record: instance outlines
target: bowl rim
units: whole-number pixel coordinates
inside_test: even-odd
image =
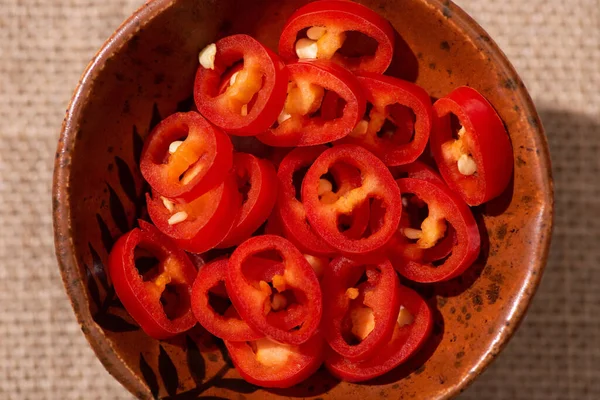
[[[118,380],[126,389],[139,398],[153,398],[151,392],[119,355],[93,320],[86,295],[85,285],[80,276],[74,243],[72,239],[69,193],[69,184],[71,173],[71,154],[75,144],[81,113],[95,79],[99,75],[108,59],[128,42],[131,37],[164,11],[174,5],[179,0],[151,0],[144,4],[119,26],[105,42],[86,67],[71,98],[62,126],[55,157],[52,192],[52,205],[55,251],[63,283],[79,325],[87,340],[106,370]],[[554,188],[548,143],[536,109],[527,89],[523,85],[514,94],[525,105],[525,113],[536,120],[534,137],[536,147],[540,150],[539,158],[543,198],[540,204],[543,219],[546,223],[541,230],[543,238],[538,244],[541,254],[530,267],[539,273],[527,275],[521,287],[531,289],[520,291],[514,301],[515,305],[506,320],[511,323],[502,330],[488,350],[462,379],[440,393],[439,399],[450,399],[461,393],[482,373],[505,346],[518,328],[540,283],[549,253],[554,216]],[[490,38],[479,42],[480,49],[488,53],[497,69],[508,76],[519,77],[516,71],[504,53],[479,24],[463,10],[450,0],[414,0],[423,2],[441,12],[451,9],[453,24],[471,38],[483,37]]]

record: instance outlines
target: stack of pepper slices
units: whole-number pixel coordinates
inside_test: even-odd
[[[154,225],[145,222],[118,240],[110,256],[110,272],[120,301],[148,335],[161,340],[189,330],[197,323],[224,341],[237,370],[248,382],[267,387],[289,387],[309,377],[324,362],[331,374],[348,381],[363,381],[387,373],[415,353],[431,334],[432,312],[420,294],[402,285],[398,275],[418,283],[433,283],[456,278],[476,260],[480,247],[479,231],[469,206],[479,206],[503,192],[512,174],[513,154],[503,122],[485,98],[471,87],[460,87],[432,104],[426,90],[414,84],[384,74],[393,57],[394,31],[388,22],[366,7],[345,0],[327,0],[312,3],[296,11],[286,23],[279,42],[279,56],[248,35],[235,35],[223,38],[202,50],[194,90],[197,112],[177,113],[163,120],[148,137],[143,152],[140,170],[152,189],[147,198],[148,213]],[[358,31],[378,42],[372,55],[344,56],[345,41]],[[262,157],[234,150],[229,135],[256,137],[268,150]],[[189,256],[227,248],[214,260],[197,268]],[[419,160],[428,145],[439,172]],[[139,269],[140,260],[156,260],[150,271]]]

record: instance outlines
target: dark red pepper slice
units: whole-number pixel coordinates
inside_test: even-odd
[[[426,262],[431,262],[440,260],[445,258],[452,252],[452,248],[456,245],[456,234],[452,226],[447,226],[447,230],[445,236],[433,247],[425,249],[417,249],[413,247],[414,252],[412,252],[410,257]],[[419,161],[412,162],[414,163],[399,166],[391,167],[390,170],[396,179],[405,177],[432,181],[434,183],[446,187],[445,182],[434,169],[424,163]],[[408,207],[403,207],[403,215],[400,222],[399,228],[392,238],[385,247],[393,249],[397,249],[411,242],[403,233],[403,229],[407,228],[411,228],[411,215],[406,211]],[[380,216],[373,213],[371,222],[377,225],[377,221]],[[420,199],[416,202],[424,204]]]
[[[350,360],[357,361],[368,359],[372,355],[389,342],[397,320],[400,306],[400,301],[398,289],[400,285],[398,277],[391,263],[387,260],[374,264],[363,264],[341,257],[334,260],[326,270],[322,283],[323,290],[327,293],[323,300],[323,317],[322,328],[324,335],[332,349],[342,356]],[[359,280],[365,271],[368,280],[359,284]]]
[[[421,230],[412,229],[410,233],[406,232],[406,227],[401,224],[398,232],[386,248],[387,253],[397,271],[408,279],[418,282],[429,283],[449,280],[459,275],[473,263],[479,254],[480,246],[480,236],[476,222],[468,206],[455,194],[444,185],[440,183],[411,178],[401,178],[397,182],[403,194],[414,194],[428,206],[428,215],[421,225]],[[446,253],[451,253],[440,265],[433,266],[431,262],[445,257]],[[411,236],[417,232],[418,242],[408,240],[406,236]],[[451,232],[445,233],[448,224],[452,227]]]
[[[361,120],[350,134],[344,138],[340,142],[360,145],[378,156],[386,165],[391,166],[407,164],[416,160],[423,152],[428,142],[433,123],[433,114],[430,97],[424,89],[415,84],[391,77],[377,74],[364,74],[358,78],[368,103],[373,105],[366,119]],[[385,127],[388,120],[393,123],[393,127]]]
[[[171,238],[184,250],[195,253],[203,253],[219,245],[229,232],[237,220],[241,202],[241,196],[238,191],[236,181],[232,174],[228,174],[221,185],[188,203],[181,203],[164,198],[154,193],[152,197],[147,195],[148,212],[155,225],[164,233]]]
[[[237,223],[231,230],[227,236],[219,245],[220,248],[227,248],[238,244],[250,237],[267,219],[271,213],[277,199],[276,195],[278,182],[276,172],[272,163],[266,160],[258,158],[250,154],[244,153],[236,153],[234,156],[234,173],[237,179],[238,185],[238,190],[243,194],[243,202],[237,218]]]
[[[321,292],[318,280],[312,268],[302,254],[287,240],[278,236],[264,235],[250,238],[236,248],[231,256],[227,272],[227,290],[233,304],[240,315],[251,327],[263,333],[268,337],[281,343],[297,345],[308,341],[318,327],[322,315]],[[282,260],[283,271],[271,278],[272,286],[265,280],[258,280],[244,271],[246,263],[253,257],[269,251],[275,252]],[[297,329],[287,329],[274,323],[268,317],[273,314],[275,309],[280,309],[277,303],[283,301],[289,304],[289,296],[293,296],[300,306],[299,310],[305,310],[304,319]],[[259,264],[253,263],[251,268],[264,268]],[[285,311],[275,311],[277,314]]]
[[[168,198],[190,201],[223,183],[224,171],[229,171],[232,165],[232,154],[233,148],[228,136],[223,132],[210,124],[197,112],[175,113],[158,124],[146,140],[143,149],[140,164],[141,173],[145,179],[155,191]]]
[[[400,191],[388,169],[376,156],[361,147],[354,145],[340,145],[329,149],[324,152],[315,160],[305,176],[302,187],[302,199],[308,220],[316,233],[329,245],[342,253],[356,255],[374,252],[382,248],[392,236],[399,224],[402,210],[402,205],[400,201]],[[341,216],[350,215],[353,211],[364,204],[369,204],[371,200],[376,201],[379,208],[385,209],[383,221],[376,231],[371,232],[367,237],[351,238],[339,229],[339,220]],[[343,194],[336,199],[327,193],[320,192],[321,180],[335,164],[345,164],[360,171],[361,179],[361,185]]]
[[[317,147],[299,148],[292,150],[282,161],[278,170],[279,188],[279,198],[275,208],[276,215],[274,217],[278,222],[287,238],[305,253],[321,256],[334,255],[336,251],[324,242],[321,238],[316,235],[306,219],[306,213],[303,205],[298,199],[299,195],[295,183],[295,178],[304,168],[308,168],[327,147],[318,145]],[[331,173],[338,187],[337,195],[343,195],[360,185],[360,174],[354,172],[346,166],[341,165],[332,168]],[[369,215],[368,203],[357,208],[346,222],[349,227],[345,235],[357,238],[361,236],[368,225]]]
[[[330,186],[331,182],[328,180],[321,181],[320,191],[321,200],[326,201],[325,197],[329,196],[330,200],[333,201],[338,198],[361,186],[362,182],[362,177],[359,170],[351,166],[343,164],[332,165],[330,172],[332,180],[336,187]],[[358,239],[362,236],[369,225],[370,217],[370,205],[366,202],[354,210],[350,216],[340,217],[339,222],[340,227],[344,230],[344,235],[352,239]]]
[[[136,228],[119,238],[111,250],[108,266],[111,279],[116,293],[122,303],[131,316],[150,337],[157,339],[166,339],[191,329],[196,323],[190,304],[190,296],[192,285],[196,276],[196,269],[185,253],[150,224],[140,221],[140,228]],[[157,258],[158,264],[142,275],[135,266],[138,252],[143,252],[148,259]]]
[[[359,84],[354,75],[340,66],[328,61],[301,61],[287,65],[291,82],[288,88],[287,98],[277,126],[258,136],[259,140],[268,145],[280,147],[309,146],[327,143],[341,138],[349,134],[364,113],[366,103]],[[327,119],[314,114],[320,109],[325,90],[334,92],[346,102],[343,112],[337,119]]]
[[[283,297],[273,293],[270,298],[272,310],[277,312],[269,312],[266,317],[268,323],[282,330],[288,331],[302,324],[306,317],[308,310],[304,304],[288,302],[288,298],[292,293],[282,293]],[[242,268],[243,272],[251,282],[258,282],[263,281],[267,283],[272,282],[275,275],[284,276],[285,265],[279,260],[260,257],[252,257],[245,261]],[[279,307],[275,311],[275,305]]]
[[[293,346],[275,342],[267,338],[252,342],[237,342],[225,341],[229,354],[235,366],[242,378],[251,383],[264,387],[287,388],[303,381],[317,371],[323,361],[325,351],[324,340],[320,334],[316,333],[306,342],[297,346]]]
[[[431,149],[441,174],[450,188],[461,196],[467,204],[474,206],[482,204],[500,195],[508,185],[512,175],[514,158],[509,137],[502,121],[490,103],[477,91],[469,87],[459,87],[447,96],[440,99],[433,105],[437,117],[435,127],[431,136]],[[458,138],[454,139],[451,114],[455,115],[462,126],[457,133]]]
[[[264,335],[252,329],[246,322],[239,318],[219,314],[209,303],[209,292],[215,287],[217,287],[225,282],[226,271],[228,263],[228,259],[221,259],[204,265],[200,269],[192,287],[191,301],[192,309],[194,315],[200,324],[207,330],[214,335],[224,340],[237,341],[243,341],[256,340],[264,337]]]
[[[284,104],[288,79],[288,75],[285,66],[278,56],[255,39],[247,35],[238,34],[223,38],[216,42],[216,55],[214,61],[214,69],[208,69],[200,66],[197,73],[194,90],[195,103],[200,113],[215,125],[232,134],[244,136],[252,136],[265,131],[274,123]],[[239,70],[233,83],[223,92],[223,81],[232,79],[232,73],[228,73],[228,68],[239,69],[235,64],[243,61],[243,67]]]
[[[311,255],[313,254],[303,253],[304,257],[309,263],[313,269],[318,279],[321,280],[323,276],[325,271],[329,265],[330,259],[326,257]],[[269,218],[265,227],[265,234],[269,235],[273,235],[285,237],[282,225],[275,210]]]
[[[296,45],[300,32],[307,28],[316,27],[324,27],[326,32],[319,37],[311,35],[316,41],[318,59],[330,59],[355,73],[370,71],[376,73],[383,73],[391,63],[394,49],[395,36],[394,31],[389,22],[372,10],[360,4],[351,1],[325,0],[310,3],[297,10],[288,20],[284,26],[279,43],[279,53],[286,62],[291,62],[297,60]],[[339,51],[346,39],[346,33],[354,33],[359,32],[370,37],[378,43],[374,54],[352,57],[341,55]]]
[[[425,301],[418,293],[401,285],[398,290],[401,301],[401,309],[391,340],[367,361],[354,362],[344,358],[331,350],[325,362],[327,369],[335,376],[349,382],[359,382],[372,379],[390,371],[402,363],[419,350],[431,334],[433,323],[431,310]]]
[[[321,238],[316,235],[306,219],[306,211],[299,197],[294,179],[304,168],[308,168],[311,164],[326,148],[322,146],[315,147],[297,148],[288,153],[281,162],[277,174],[279,182],[279,192],[272,224],[281,228],[286,237],[302,251],[317,255],[335,255],[335,250],[324,242]]]

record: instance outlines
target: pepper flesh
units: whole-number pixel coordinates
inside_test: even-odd
[[[290,75],[291,83],[288,88],[288,95],[282,112],[290,116],[275,127],[256,137],[267,145],[280,147],[309,146],[327,143],[341,138],[350,133],[364,112],[365,108],[365,100],[358,82],[354,75],[343,68],[329,61],[311,60],[301,61],[286,65]],[[328,119],[313,114],[320,109],[325,90],[334,92],[347,103],[340,118]]]
[[[419,350],[424,344],[431,334],[433,323],[432,313],[428,305],[420,295],[411,289],[400,285],[398,289],[398,295],[401,300],[401,308],[390,341],[367,360],[361,361],[350,361],[331,350],[325,361],[326,368],[335,376],[349,382],[360,382],[372,379],[382,375],[401,364]],[[408,312],[410,317],[405,316]]]
[[[229,173],[221,185],[188,203],[172,202],[172,210],[168,209],[158,195],[154,193],[152,197],[147,193],[148,212],[152,220],[159,230],[174,240],[182,249],[195,253],[203,253],[219,245],[229,232],[236,221],[241,202],[241,195],[238,193],[236,179]],[[173,225],[171,218],[181,212],[185,213],[186,219]]]
[[[369,103],[373,106],[370,111],[365,127],[358,127],[351,134],[340,140],[340,143],[348,143],[361,145],[376,155],[388,166],[393,166],[407,164],[415,161],[423,152],[427,144],[433,123],[433,113],[430,98],[426,91],[417,85],[396,78],[375,74],[362,74],[358,79]],[[396,127],[394,131],[379,133],[384,128],[386,120],[391,120]],[[412,112],[415,116],[415,121],[412,120]]]
[[[228,352],[237,370],[246,381],[263,387],[288,388],[304,380],[313,374],[323,362],[323,356],[325,348],[322,336],[317,332],[305,343],[294,346],[280,343],[264,338],[252,343],[225,341]]]
[[[296,345],[306,342],[315,333],[321,319],[322,308],[321,299],[321,291],[318,280],[313,270],[301,253],[287,240],[278,236],[264,235],[250,238],[236,248],[231,256],[227,271],[227,289],[232,302],[242,318],[253,328],[263,333],[268,337],[281,343]],[[304,321],[297,330],[274,325],[267,317],[271,312],[271,298],[272,290],[266,281],[253,279],[244,273],[243,266],[250,258],[259,253],[263,253],[268,251],[275,251],[282,259],[283,271],[272,278],[273,286],[280,286],[285,285],[285,290],[291,290],[298,301],[306,310]]]
[[[271,226],[278,226],[284,235],[301,250],[311,254],[325,256],[335,254],[335,250],[324,242],[314,231],[307,221],[305,206],[298,200],[294,180],[294,175],[303,168],[307,168],[325,149],[324,145],[316,147],[297,148],[288,153],[281,162],[278,170],[279,192],[274,214],[271,218]]]
[[[282,278],[285,272],[285,265],[278,260],[267,258],[253,256],[244,261],[242,268],[244,274],[254,286],[258,281],[258,287],[266,294],[270,296],[263,306],[266,313],[266,319],[268,324],[285,331],[289,331],[303,323],[308,312],[307,308],[305,304],[293,303],[288,304],[286,296],[280,292],[286,290],[282,288]],[[285,304],[281,304],[281,296],[283,297]],[[275,284],[278,280],[280,285]],[[276,303],[280,304],[278,308]]]
[[[194,315],[200,324],[212,334],[224,340],[239,341],[257,340],[265,336],[254,330],[244,321],[238,317],[227,315],[221,315],[212,308],[209,302],[209,291],[220,284],[225,282],[226,270],[228,263],[228,259],[222,259],[206,264],[201,267],[192,287],[191,304]]]
[[[402,165],[398,166],[390,167],[390,171],[395,179],[403,178],[407,177],[416,179],[429,180],[439,184],[445,185],[445,183],[439,174],[430,166],[420,161],[416,161],[409,164]]]
[[[196,323],[189,300],[192,286],[196,273],[196,269],[184,252],[154,227],[144,221],[140,221],[140,228],[136,228],[121,237],[114,245],[109,256],[108,267],[115,291],[123,305],[133,318],[148,335],[156,339],[167,339],[192,328]],[[154,273],[145,279],[136,268],[135,249],[140,248],[148,252],[158,259],[158,264]],[[161,299],[168,286],[175,288],[178,300],[171,306],[171,317],[167,315]]]
[[[462,197],[467,204],[474,206],[482,204],[500,195],[507,187],[512,177],[514,160],[512,148],[509,137],[502,121],[490,103],[474,89],[467,87],[460,87],[434,103],[434,109],[436,116],[435,128],[431,136],[431,149],[441,174],[448,186]],[[453,138],[450,114],[456,115],[462,126],[458,131],[458,139]],[[473,170],[472,165],[464,167],[460,165],[461,160],[476,164]]]
[[[236,223],[226,237],[218,246],[224,248],[230,247],[238,244],[245,240],[265,222],[271,213],[277,198],[273,193],[277,191],[277,177],[275,169],[269,161],[259,158],[247,153],[236,153],[234,156],[234,169],[236,177],[238,181],[238,190],[245,195]]]
[[[339,354],[350,360],[358,361],[367,359],[388,342],[392,334],[400,308],[400,298],[398,297],[399,279],[389,260],[385,260],[375,265],[364,265],[342,257],[333,260],[326,272],[321,285],[328,294],[324,299],[323,332],[331,348]],[[360,343],[352,345],[344,338],[348,315],[352,318],[351,331],[360,339]],[[366,271],[367,281],[354,288],[364,270]]]
[[[250,36],[239,34],[225,37],[216,42],[215,69],[209,69],[199,66],[194,89],[194,97],[197,108],[207,119],[229,133],[242,136],[252,136],[263,132],[275,122],[284,102],[288,77],[286,67],[277,55]],[[237,74],[234,80],[227,70],[232,66]],[[240,61],[244,62],[241,68],[234,66]],[[228,82],[225,86],[222,81]]]
[[[393,178],[390,172],[380,160],[368,151],[358,146],[352,145],[340,145],[329,149],[322,153],[314,162],[307,172],[302,185],[302,198],[308,220],[315,231],[327,244],[346,254],[362,255],[374,252],[382,248],[394,233],[400,221],[402,206],[398,186],[393,184]],[[377,231],[373,232],[368,237],[350,238],[338,229],[338,218],[343,215],[349,215],[357,208],[365,204],[369,204],[371,198],[380,202],[380,208],[385,210],[384,216],[384,222]],[[347,192],[332,203],[323,202],[318,193],[320,178],[327,173],[335,163],[347,164],[359,170],[361,175],[361,185]]]
[[[140,170],[145,179],[155,191],[168,198],[186,201],[191,201],[222,183],[223,179],[223,171],[229,170],[232,165],[232,144],[228,137],[225,133],[209,124],[201,115],[195,112],[173,114],[157,125],[146,140],[142,152],[140,163]],[[170,145],[176,141],[180,141],[185,138],[171,155],[169,151]]]
[[[411,246],[409,251],[404,253],[406,258],[428,262],[438,261],[445,258],[452,252],[452,248],[456,245],[456,235],[451,225],[446,227],[446,235],[432,247],[428,248],[420,248],[416,246]],[[445,182],[433,168],[424,163],[419,161],[408,164],[399,166],[391,167],[390,171],[395,179],[408,177],[409,178],[431,181],[436,184],[446,187]],[[420,238],[421,233],[420,229],[416,230],[411,227],[411,218],[405,207],[403,210],[400,224],[397,231],[385,247],[393,249],[405,246],[411,242],[406,230],[417,231],[417,239]],[[372,227],[377,225],[379,217],[378,213],[371,214],[371,221]],[[416,203],[425,206],[426,203],[419,200]],[[415,199],[410,200],[415,204]],[[392,253],[391,257],[397,256]]]
[[[476,260],[480,249],[480,236],[476,222],[468,206],[456,195],[443,185],[435,182],[411,178],[403,178],[396,181],[401,191],[417,195],[428,207],[429,215],[422,226],[424,240],[419,239],[416,244],[405,240],[396,240],[387,245],[386,250],[396,269],[400,274],[413,281],[424,283],[431,283],[449,280],[461,274]],[[425,249],[434,249],[439,240],[451,240],[452,246],[448,258],[440,265],[435,266],[431,263],[433,256],[426,257]],[[453,236],[449,239],[442,239],[446,221],[452,228]]]
[[[394,49],[395,37],[394,31],[388,21],[367,7],[350,1],[326,0],[308,4],[298,9],[285,23],[279,42],[279,53],[284,60],[289,63],[298,59],[295,49],[298,35],[303,29],[313,27],[324,27],[321,37],[314,37],[317,50],[316,58],[323,59],[330,59],[355,73],[366,72],[383,73],[391,63]],[[364,55],[357,57],[348,57],[339,53],[346,39],[346,33],[350,31],[359,32],[372,38],[378,43],[374,55]]]
[[[272,223],[278,223],[286,237],[305,253],[320,256],[326,256],[335,254],[335,250],[318,237],[308,223],[304,206],[298,199],[294,179],[295,175],[304,168],[309,167],[321,153],[326,150],[326,146],[315,146],[317,147],[299,148],[295,149],[288,153],[281,163],[278,171],[279,187],[279,197],[276,205]],[[335,193],[327,189],[327,196],[332,199],[345,195],[356,187],[360,186],[361,178],[359,172],[355,173],[347,166],[340,165],[332,168],[331,173],[338,187]],[[348,218],[349,228],[344,232],[347,236],[357,238],[361,236],[367,227],[369,219],[368,203],[357,208]]]

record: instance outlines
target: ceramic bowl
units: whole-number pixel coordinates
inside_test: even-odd
[[[418,288],[435,310],[435,332],[423,350],[402,366],[376,380],[362,384],[339,382],[322,369],[306,382],[287,390],[265,390],[242,381],[228,359],[222,344],[200,328],[169,341],[155,341],[142,332],[117,300],[106,267],[108,252],[117,238],[132,228],[137,218],[144,215],[144,185],[138,166],[143,140],[160,118],[191,107],[191,91],[200,49],[219,38],[234,33],[249,33],[275,50],[283,22],[304,1],[232,0],[152,0],[126,21],[103,46],[80,79],[65,119],[56,157],[53,198],[56,251],[64,283],[83,333],[108,371],[137,397],[203,398],[231,398],[302,397],[330,399],[387,397],[398,398],[443,399],[454,397],[471,383],[499,353],[518,326],[539,283],[548,253],[553,213],[553,191],[548,148],[540,121],[524,85],[502,52],[482,28],[452,2],[435,0],[363,0],[359,1],[387,18],[398,32],[397,54],[389,73],[422,85],[435,99],[462,85],[470,85],[485,95],[501,115],[511,137],[515,159],[514,180],[502,197],[474,210],[483,236],[482,252],[476,263],[462,276],[450,282]]]

